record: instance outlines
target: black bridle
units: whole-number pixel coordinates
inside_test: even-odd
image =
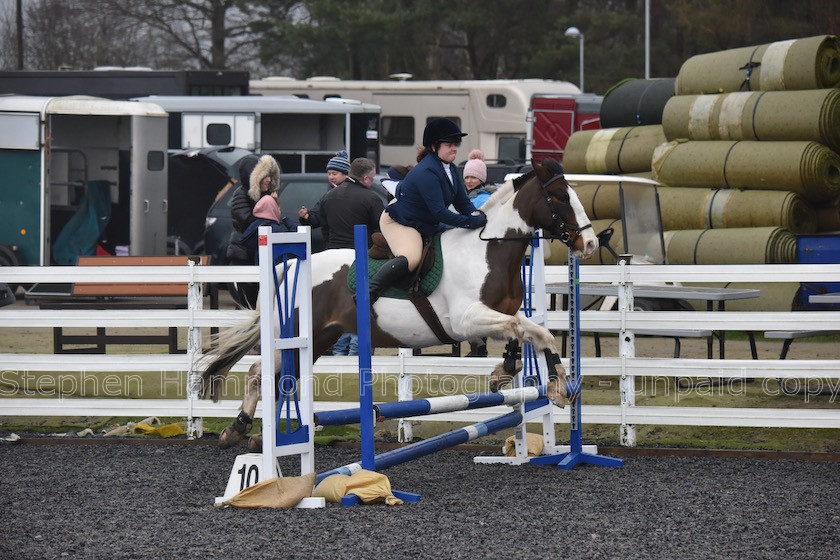
[[[548,187],[553,183],[565,177],[562,175],[556,175],[543,184],[540,185],[544,196],[544,200],[550,209],[553,226],[552,230],[560,231],[560,235],[538,236],[531,236],[496,238],[486,238],[482,237],[486,224],[479,234],[479,238],[486,241],[513,241],[531,239],[558,239],[570,248],[580,237],[582,232],[587,229],[592,227],[591,223],[581,227],[574,228],[568,226],[562,218],[554,203],[552,194],[548,191]]]

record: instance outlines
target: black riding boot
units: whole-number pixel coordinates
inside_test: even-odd
[[[370,303],[372,305],[378,300],[383,291],[409,272],[409,268],[407,258],[403,256],[399,256],[386,262],[381,269],[377,271],[370,281],[369,285]]]

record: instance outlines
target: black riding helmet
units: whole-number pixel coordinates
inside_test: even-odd
[[[459,141],[462,137],[467,135],[467,133],[462,133],[458,125],[449,119],[443,118],[437,118],[428,122],[424,130],[423,139],[423,147],[429,147],[444,141]]]

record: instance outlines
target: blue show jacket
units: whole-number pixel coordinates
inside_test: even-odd
[[[386,206],[385,210],[393,220],[403,225],[415,228],[424,236],[429,236],[439,231],[441,223],[454,227],[471,228],[481,227],[485,222],[482,216],[470,216],[476,209],[468,197],[466,189],[455,165],[449,164],[455,184],[450,181],[443,167],[443,163],[435,153],[429,153],[417,164],[399,184],[397,188],[396,202]],[[459,213],[452,212],[448,208],[451,204]]]

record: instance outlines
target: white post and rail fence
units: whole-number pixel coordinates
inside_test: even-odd
[[[217,326],[222,329],[250,320],[250,311],[203,309],[202,285],[258,281],[258,267],[189,266],[2,267],[1,281],[13,284],[97,282],[172,282],[189,284],[185,309],[143,309],[141,301],[136,309],[40,309],[35,306],[17,305],[0,309],[0,338],[19,329],[65,327],[176,327],[188,330],[186,354],[100,354],[0,353],[0,416],[186,417],[190,438],[202,435],[201,418],[219,417],[232,418],[238,414],[240,399],[215,402],[200,399],[197,382],[203,353],[201,333]],[[735,265],[722,266],[622,265],[584,266],[580,269],[581,283],[618,283],[623,304],[618,311],[581,311],[582,332],[619,332],[622,342],[617,356],[585,357],[581,360],[582,375],[614,378],[621,388],[613,405],[583,405],[582,422],[618,425],[623,445],[635,445],[635,425],[668,425],[810,428],[840,428],[840,410],[835,399],[800,399],[785,408],[694,406],[635,404],[635,388],[639,379],[707,378],[738,381],[751,379],[770,394],[781,394],[777,379],[806,387],[813,380],[840,399],[840,341],[834,359],[706,359],[634,356],[634,332],[679,331],[827,331],[840,333],[840,311],[635,311],[632,306],[632,286],[680,282],[696,284],[791,282],[831,283],[840,278],[840,265]],[[439,375],[456,381],[461,376],[487,376],[500,358],[464,358],[400,354],[374,356],[372,366],[378,378],[398,386],[400,400],[412,399],[410,385],[424,376]],[[127,398],[125,375],[118,381],[116,373],[159,373],[161,391],[171,398],[143,398],[136,390]],[[504,409],[487,408],[412,418],[416,421],[479,422],[499,415]],[[324,356],[314,366],[315,375],[356,375],[357,358]],[[68,397],[61,384],[86,383],[101,389],[100,397],[88,398]],[[568,330],[567,311],[547,311],[548,327],[556,331]],[[316,395],[315,412],[354,407],[359,403],[328,401]],[[547,266],[546,282],[559,283],[567,281],[567,267]],[[244,373],[258,356],[246,356],[231,371]],[[558,423],[568,423],[568,415],[558,410],[554,417]],[[113,391],[108,391],[110,374]]]

